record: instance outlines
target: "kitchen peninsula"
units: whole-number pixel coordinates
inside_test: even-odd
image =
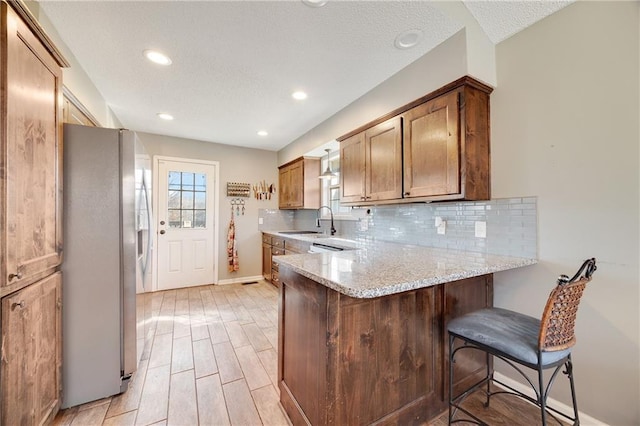
[[[355,249],[333,252],[274,257],[279,266],[280,293],[279,316],[278,379],[281,403],[294,424],[420,424],[434,418],[446,408],[448,389],[448,348],[445,324],[454,317],[493,304],[493,273],[534,264],[536,259],[519,258],[379,242],[358,242]],[[454,386],[462,386],[482,375],[487,362],[481,357],[459,359]],[[341,239],[321,238],[323,242],[339,245]]]

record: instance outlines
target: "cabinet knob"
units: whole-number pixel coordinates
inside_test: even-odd
[[[165,221],[163,219],[161,222],[160,220],[160,225],[165,225]]]
[[[164,230],[160,230],[160,234],[163,235],[164,235],[166,231]]]
[[[366,197],[365,196],[361,196],[360,199],[362,200],[366,200]]]
[[[22,279],[23,275],[22,272],[18,272],[14,274],[14,273],[9,274],[8,279],[10,281],[14,279],[14,278],[20,280],[18,279]]]
[[[405,191],[404,196],[409,196],[410,194],[410,192],[406,192]]]
[[[22,310],[26,305],[24,301],[21,301],[17,303],[16,302],[12,303],[11,308],[13,310],[14,310],[18,307],[20,307]]]

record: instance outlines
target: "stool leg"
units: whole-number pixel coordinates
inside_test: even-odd
[[[491,391],[490,386],[493,378],[493,374],[490,367],[490,354],[487,352],[485,353],[486,357],[486,376],[487,380],[486,385],[487,385],[486,394],[486,401],[484,405],[485,408],[488,408],[490,404]]]
[[[542,365],[541,367],[540,362],[537,369],[538,371],[539,393],[539,403],[541,411],[541,415],[542,425],[546,426],[546,399],[547,395],[545,390]],[[540,360],[540,354],[539,357]]]
[[[580,424],[579,417],[577,405],[577,401],[574,382],[572,362],[570,353],[568,359],[565,365],[567,370],[563,373],[567,374],[570,382],[571,393],[574,413],[574,421],[573,426],[579,426]]]
[[[453,400],[453,384],[454,378],[453,374],[454,366],[453,367],[454,361],[454,352],[453,354],[454,337],[450,333],[449,338],[449,412],[448,425],[451,425],[453,418],[453,406],[452,408]]]

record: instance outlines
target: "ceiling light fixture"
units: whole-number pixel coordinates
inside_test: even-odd
[[[331,151],[331,149],[324,149],[327,153],[327,167],[325,171],[318,177],[321,179],[330,179],[338,176],[337,175],[337,174],[332,171],[330,165],[330,160],[329,155]]]
[[[307,98],[307,94],[305,92],[301,91],[297,91],[292,94],[292,97],[297,100],[303,100]]]
[[[171,64],[172,64],[172,60],[167,56],[159,52],[154,50],[148,49],[143,52],[144,56],[149,60],[157,64],[167,66]]]
[[[411,48],[419,44],[423,37],[423,32],[418,29],[411,29],[413,30],[408,30],[401,33],[397,36],[394,42],[395,47],[402,50]]]
[[[171,114],[165,113],[157,113],[157,116],[162,119],[165,120],[170,121],[174,119],[174,118]]]
[[[324,6],[327,2],[327,0],[302,0],[302,2],[306,5],[310,7],[317,8]]]
[[[263,137],[264,137],[268,136],[268,132],[264,130],[261,130],[257,132],[257,135]]]

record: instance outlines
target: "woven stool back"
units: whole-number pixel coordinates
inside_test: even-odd
[[[597,269],[595,265],[595,259],[593,258],[585,261],[576,274],[571,279],[563,274],[558,280],[558,285],[552,290],[542,315],[539,339],[539,350],[544,351],[552,351],[568,349],[574,345],[576,341],[574,330],[577,312],[582,295],[587,283],[591,280],[593,272]]]

